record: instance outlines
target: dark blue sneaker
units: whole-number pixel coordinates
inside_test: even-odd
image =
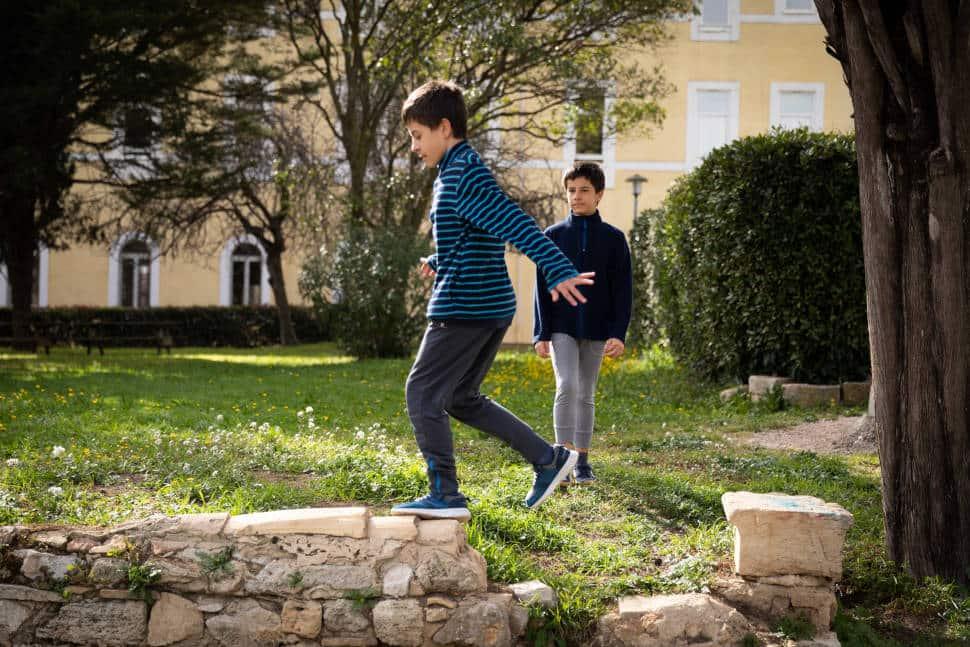
[[[574,479],[576,483],[586,483],[595,481],[596,478],[590,465],[588,463],[583,465],[577,465],[574,471]]]
[[[578,459],[578,452],[567,449],[560,445],[554,446],[555,457],[551,464],[543,466],[534,465],[535,475],[532,488],[525,500],[526,507],[533,508],[538,506],[555,491],[561,481],[571,473]]]
[[[390,513],[397,516],[410,515],[417,516],[424,519],[453,519],[461,521],[466,521],[470,519],[470,512],[467,507],[466,499],[462,497],[446,500],[430,494],[426,496],[411,502],[393,506]]]

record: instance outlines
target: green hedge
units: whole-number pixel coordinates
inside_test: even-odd
[[[72,339],[78,343],[83,343],[89,323],[93,321],[112,322],[110,334],[119,338],[123,345],[152,346],[155,342],[138,339],[156,333],[154,328],[144,323],[166,322],[177,346],[234,346],[245,347],[279,343],[280,338],[278,316],[275,306],[241,307],[207,307],[160,307],[144,309],[76,307],[58,307],[37,309],[32,312],[32,325],[35,330],[44,331],[53,336],[57,343]],[[330,322],[318,316],[311,307],[291,306],[291,312],[298,339],[302,342],[328,341],[331,337]],[[0,336],[9,335],[12,312],[10,308],[0,308]]]
[[[865,290],[856,158],[851,136],[814,133],[803,130],[781,131],[741,139],[712,152],[697,169],[677,180],[652,226],[657,241],[651,260],[656,291],[656,315],[676,356],[707,377],[746,379],[749,374],[781,374],[812,383],[864,378],[869,372]]]

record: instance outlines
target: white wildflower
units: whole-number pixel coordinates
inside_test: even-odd
[[[191,471],[191,467],[189,463],[184,463],[182,467],[182,469],[184,473],[188,473]]]
[[[47,491],[50,495],[55,496],[61,496],[63,493],[63,489],[58,486],[50,486]]]
[[[6,465],[9,467],[16,467],[20,464],[20,460],[16,458],[11,458],[6,460]]]
[[[51,453],[52,457],[57,458],[61,457],[66,451],[64,447],[60,446],[54,446]]]
[[[222,424],[224,421],[224,415],[222,414],[218,414],[216,417],[216,421],[218,424]]]
[[[311,414],[315,411],[314,410],[312,406],[308,406],[304,409],[307,414]]]
[[[362,440],[366,438],[366,435],[364,431],[358,431],[355,436],[357,440]]]
[[[297,415],[298,419],[302,419],[304,416],[304,411],[298,411],[296,415]]]
[[[308,424],[308,428],[311,429],[311,430],[316,428],[316,426],[315,422],[311,420]]]

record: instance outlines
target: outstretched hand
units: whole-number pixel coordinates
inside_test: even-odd
[[[435,271],[428,262],[428,257],[422,257],[419,259],[421,264],[419,269],[421,277],[432,277],[435,275]]]
[[[562,281],[550,290],[551,298],[554,303],[561,297],[565,299],[570,305],[575,306],[579,303],[586,303],[587,300],[578,289],[580,285],[593,285],[593,278],[596,272],[584,272],[575,277]]]

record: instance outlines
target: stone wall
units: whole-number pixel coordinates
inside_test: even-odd
[[[0,645],[154,645],[251,647],[277,644],[339,646],[509,645],[525,631],[528,613],[511,592],[489,591],[484,559],[468,545],[463,527],[453,520],[420,521],[410,517],[371,517],[365,507],[294,510],[236,516],[217,514],[158,516],[106,530],[0,527]]]

